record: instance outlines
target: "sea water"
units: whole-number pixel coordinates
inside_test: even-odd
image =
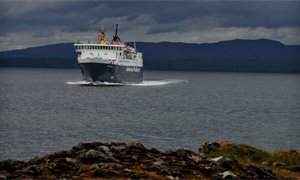
[[[145,81],[140,84],[113,85],[109,84],[99,84],[86,86],[78,69],[38,69],[0,68],[0,160],[9,159],[27,159],[59,150],[68,149],[80,142],[86,142],[101,141],[105,142],[120,141],[124,142],[134,139],[138,139],[148,147],[154,147],[167,150],[183,147],[197,150],[198,146],[207,141],[213,141],[228,140],[237,143],[245,143],[269,151],[291,148],[300,150],[300,74],[226,73],[150,71],[144,73]]]

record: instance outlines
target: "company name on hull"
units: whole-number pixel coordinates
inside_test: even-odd
[[[136,67],[126,67],[126,71],[129,72],[140,72],[140,68]]]

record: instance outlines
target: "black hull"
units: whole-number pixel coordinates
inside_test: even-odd
[[[122,83],[137,83],[142,82],[143,78],[143,67],[139,67],[121,66],[109,64],[95,63],[80,63],[80,66],[81,70],[84,80],[92,82],[97,82],[95,81],[101,82]]]

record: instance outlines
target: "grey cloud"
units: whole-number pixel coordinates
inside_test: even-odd
[[[47,38],[58,39],[61,34],[73,36],[72,34],[94,33],[104,26],[109,31],[113,30],[116,23],[120,24],[120,32],[131,38],[137,37],[149,41],[156,41],[160,39],[169,37],[172,39],[181,35],[186,36],[190,35],[192,37],[180,38],[180,41],[196,41],[197,37],[201,38],[205,34],[199,34],[200,32],[208,34],[209,38],[215,37],[221,39],[229,37],[247,37],[247,32],[251,32],[251,37],[263,37],[259,31],[253,29],[264,28],[263,32],[277,32],[269,34],[281,40],[294,41],[287,33],[292,31],[283,31],[284,28],[293,30],[293,35],[297,34],[294,29],[299,29],[300,25],[300,1],[248,1],[244,2],[238,1],[168,1],[161,2],[153,1],[138,2],[134,1],[46,1],[30,0],[32,1],[0,1],[0,38],[4,39],[8,42],[13,40],[15,34],[25,34],[37,40],[39,38],[43,40]],[[211,34],[218,33],[217,28],[222,29],[222,34]],[[238,29],[240,33],[234,33],[231,29]],[[33,41],[28,37],[28,41]],[[268,37],[268,34],[263,34]],[[26,38],[22,40],[25,42]]]
[[[191,30],[195,30],[200,28],[217,27],[254,27],[265,27],[269,28],[286,27],[291,27],[300,26],[300,17],[298,12],[300,12],[300,2],[291,1],[287,2],[253,2],[199,2],[201,3],[196,2],[191,4],[179,3],[177,5],[178,11],[173,3],[171,7],[160,13],[154,15],[157,25],[151,28],[148,33],[159,33],[161,28],[164,33],[167,28],[171,26],[170,23],[177,24],[182,24],[182,29],[186,30],[185,27],[187,25],[191,27]],[[184,23],[186,22],[193,18],[198,19],[188,24]]]
[[[1,2],[0,20],[2,24],[1,31],[13,32],[38,29],[42,26],[57,27],[61,27],[62,31],[71,32],[82,32],[97,29],[97,25],[105,18],[119,18],[126,17],[126,23],[133,23],[141,15],[146,16],[153,20],[153,24],[149,25],[149,34],[172,31],[176,31],[197,30],[197,28],[214,27],[263,27],[300,26],[300,19],[298,13],[300,10],[300,3],[298,2],[240,2],[222,2],[218,1],[214,2],[195,2],[191,1],[185,2],[112,2],[90,1],[86,2],[78,1],[68,1],[64,2],[58,1],[36,1],[24,2],[17,1],[13,2]],[[178,27],[175,29],[170,27]]]

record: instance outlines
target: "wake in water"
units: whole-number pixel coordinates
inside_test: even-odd
[[[171,79],[166,79],[164,80],[145,80],[140,83],[118,83],[100,82],[94,82],[80,81],[70,82],[66,82],[66,84],[73,85],[91,86],[157,86],[170,84],[177,83],[184,83],[189,82],[185,80]]]

